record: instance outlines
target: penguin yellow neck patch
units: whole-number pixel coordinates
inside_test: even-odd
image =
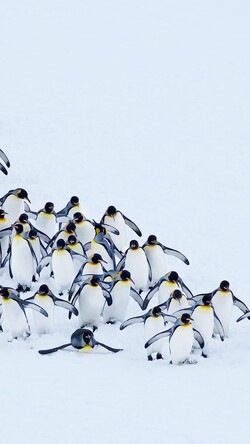
[[[79,350],[81,353],[87,353],[92,351],[92,347],[88,344],[86,344],[83,348]]]

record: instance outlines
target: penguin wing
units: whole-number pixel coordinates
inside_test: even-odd
[[[69,344],[64,344],[60,346],[50,349],[44,350],[39,350],[38,353],[43,355],[50,354],[67,347],[71,346],[71,343],[67,343]]]
[[[142,234],[140,230],[136,224],[122,213],[121,214],[124,219],[125,224],[128,225],[140,238],[142,235]]]
[[[147,308],[148,304],[152,298],[158,290],[159,287],[158,282],[147,294],[144,300],[142,309],[145,310]]]
[[[108,305],[109,306],[111,306],[113,302],[112,296],[111,295],[109,291],[101,285],[100,285],[102,289],[104,298],[105,298]]]
[[[39,238],[40,239],[46,243],[47,245],[49,244],[51,240],[49,236],[43,232],[39,230],[36,228],[31,224],[31,227],[36,230]]]
[[[234,292],[230,292],[232,293],[233,300],[233,304],[237,307],[245,314],[247,312],[249,312],[249,309],[244,302],[238,299],[233,293]]]
[[[8,227],[2,230],[0,230],[0,238],[2,238],[6,236],[10,236],[12,233],[12,227]]]
[[[194,307],[189,307],[185,308],[178,310],[171,314],[174,316],[178,319],[180,318],[182,314],[188,313],[190,314],[194,311]]]
[[[173,327],[169,329],[159,333],[155,335],[151,338],[145,343],[144,347],[147,348],[151,345],[158,340],[159,340],[165,337],[170,336],[172,335],[174,327]]]
[[[65,308],[65,309],[74,314],[77,316],[78,315],[78,311],[76,307],[71,303],[55,296],[54,297],[54,304],[57,306]]]
[[[119,349],[113,348],[109,346],[98,341],[94,340],[93,346],[100,346],[114,353],[116,353],[120,351],[123,351],[123,349]]]
[[[144,304],[143,300],[138,292],[132,287],[130,289],[130,296],[137,302],[141,309],[143,309],[143,304]]]
[[[119,235],[120,234],[119,230],[118,230],[114,227],[108,224],[104,223],[102,223],[102,226],[106,228],[108,232],[110,232],[116,235]],[[104,235],[107,236],[107,235],[108,234]]]
[[[7,197],[14,193],[16,190],[12,189],[14,190],[9,190],[5,195],[0,198],[0,206],[2,206]]]
[[[246,318],[250,319],[250,311],[245,312],[242,316],[241,316],[238,318],[236,322],[238,322]]]
[[[193,328],[194,339],[197,341],[200,346],[201,349],[203,349],[205,344],[204,341],[204,340],[200,332],[197,330]]]
[[[27,239],[26,240],[27,244],[28,243],[31,254],[34,260],[35,260],[36,266],[38,266],[38,260],[32,245],[30,241]]]
[[[148,266],[149,268],[148,273],[149,281],[152,281],[152,270],[150,262],[146,254],[145,253],[145,251],[143,250],[146,258],[147,260]]]
[[[162,313],[163,318],[165,323],[166,323],[170,322],[174,324],[176,322],[177,318],[176,316],[167,314],[166,313]]]
[[[8,168],[10,167],[10,162],[7,156],[3,150],[1,148],[0,151],[0,156],[5,163]]]
[[[188,298],[193,298],[193,293],[191,291],[186,285],[180,277],[178,275],[178,282],[182,288],[184,293],[186,294]]]
[[[50,263],[52,258],[52,253],[50,253],[50,254],[42,258],[38,266],[36,272],[37,270],[38,275],[40,275],[42,269]]]
[[[119,272],[123,269],[125,265],[126,255],[124,255],[119,262],[116,267],[117,272]]]
[[[122,330],[126,328],[126,327],[135,323],[140,323],[145,321],[146,317],[146,315],[140,315],[142,316],[133,317],[128,319],[122,323],[121,322],[120,329],[121,330]]]
[[[87,260],[86,257],[81,254],[76,252],[69,248],[66,248],[69,253],[71,254],[73,261],[76,260],[77,260],[83,263],[83,264],[86,263]]]
[[[37,311],[46,317],[48,317],[48,313],[41,307],[37,304],[26,300],[21,300],[20,298],[21,303],[24,307],[33,309],[33,310]]]
[[[214,316],[214,321],[216,329],[220,337],[221,341],[224,341],[225,337],[224,330],[221,322],[214,309],[213,308]]]
[[[212,292],[208,293],[204,293],[196,295],[192,297],[193,301],[198,302],[205,296],[210,296],[211,298],[213,297],[215,293],[218,289],[217,289]]]
[[[189,265],[189,261],[182,253],[177,250],[175,250],[165,246],[162,244],[158,242],[157,244],[162,247],[163,250],[165,254],[174,256],[181,260],[186,264]]]
[[[31,219],[36,220],[38,216],[38,214],[42,211],[39,211],[37,212],[33,211],[30,210],[25,213],[27,214],[29,219]]]

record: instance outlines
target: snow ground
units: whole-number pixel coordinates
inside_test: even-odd
[[[249,3],[245,1],[197,2],[148,0],[66,1],[12,0],[0,3],[0,143],[10,158],[12,166],[8,177],[1,176],[1,195],[15,187],[27,188],[34,209],[40,209],[48,199],[54,202],[57,210],[61,209],[73,194],[79,195],[89,217],[100,219],[108,205],[114,204],[141,227],[144,242],[149,234],[156,234],[161,242],[184,253],[191,260],[188,267],[173,258],[169,268],[176,269],[194,293],[214,290],[222,279],[228,279],[235,294],[249,306],[249,226],[250,212],[248,203],[249,179],[249,105],[250,101],[249,70]],[[64,312],[59,309],[55,334],[44,337],[33,335],[25,342],[8,343],[6,333],[0,336],[1,357],[1,435],[8,443],[55,442],[84,441],[88,444],[113,441],[150,444],[154,438],[160,443],[170,440],[191,443],[248,443],[249,343],[249,322],[232,323],[231,337],[223,343],[214,341],[209,360],[200,359],[197,366],[170,367],[168,360],[147,363],[143,345],[143,326],[134,325],[122,332],[115,326],[102,326],[95,337],[114,347],[123,347],[124,351],[116,355],[106,353],[81,356],[67,351],[41,357],[36,350],[67,342],[78,321],[66,322]],[[140,314],[132,301],[128,315]],[[235,308],[234,321],[240,314]]]

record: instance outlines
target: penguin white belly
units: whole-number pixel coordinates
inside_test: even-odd
[[[181,326],[177,327],[170,339],[170,343],[169,344],[172,363],[176,365],[183,363],[189,356],[191,352],[193,343],[193,330],[191,324]]]
[[[151,338],[155,335],[165,330],[166,328],[164,325],[164,321],[162,316],[151,316],[146,319],[144,326],[144,333],[145,343]],[[161,353],[163,345],[164,345],[164,338],[163,338],[150,345],[147,349],[147,356],[151,355],[153,353]]]
[[[124,321],[127,311],[129,301],[130,291],[130,287],[131,285],[129,281],[118,281],[114,287],[111,293],[112,299],[113,301],[110,307],[106,302],[104,308],[103,315],[103,319],[104,323],[111,321]]]
[[[76,233],[79,240],[84,245],[87,243],[92,241],[95,236],[95,231],[93,226],[90,222],[86,221],[83,221],[78,224],[76,224]]]
[[[40,313],[34,310],[33,311],[33,317],[35,328],[38,334],[43,334],[50,333],[53,331],[54,325],[54,314],[55,310],[54,303],[52,298],[48,296],[41,296],[37,294],[34,299],[34,303],[38,304],[41,307],[48,313],[48,317],[46,317]]]
[[[33,258],[29,247],[28,242],[19,235],[16,235],[13,239],[12,243],[11,256],[11,269],[13,274],[13,278],[17,283],[27,287],[31,286],[34,267],[34,258]]]
[[[180,290],[180,288],[177,283],[173,282],[165,281],[163,281],[160,286],[159,288],[158,297],[159,304],[166,302],[169,298],[170,294],[175,290],[177,289]]]
[[[213,295],[212,301],[215,311],[221,322],[224,330],[225,336],[228,337],[229,335],[229,331],[232,314],[233,306],[233,301],[232,297],[231,292],[229,292],[217,291],[214,296]]]
[[[6,236],[4,237],[0,240],[1,246],[1,250],[2,260],[4,259],[7,253],[9,245],[9,238],[10,237]]]
[[[101,275],[103,274],[103,270],[101,264],[99,263],[95,264],[91,262],[90,263],[86,263],[86,264],[83,269],[82,274],[83,275]]]
[[[168,311],[167,312],[168,314],[172,314],[177,311],[185,308],[189,307],[189,305],[187,299],[183,295],[179,300],[177,300],[173,298],[171,300]]]
[[[4,319],[4,324],[12,336],[14,338],[18,337],[22,337],[25,333],[29,334],[29,328],[24,312],[16,301],[11,299],[3,299],[3,303],[2,303]]]
[[[108,270],[113,270],[114,268],[113,261],[109,255],[108,254],[106,250],[102,245],[98,243],[93,240],[91,243],[91,247],[89,251],[87,253],[88,257],[89,257],[96,253],[96,254],[100,254],[102,257],[107,263],[106,265],[104,262],[105,269]]]
[[[33,273],[35,276],[36,272],[37,264],[39,263],[42,257],[41,251],[40,242],[38,238],[34,239],[33,238],[30,242],[36,256],[37,259],[37,263],[34,259],[33,263],[34,271]]]
[[[81,208],[80,204],[78,205],[76,205],[71,208],[68,212],[68,217],[71,219],[73,219],[73,217],[76,212],[80,212],[84,214],[84,213]]]
[[[85,325],[90,324],[97,327],[100,323],[100,319],[101,313],[104,303],[104,299],[103,295],[102,290],[100,286],[94,287],[90,285],[85,285],[80,295],[78,300],[79,306],[79,323],[80,327]]]
[[[10,224],[15,223],[21,214],[25,212],[24,209],[24,200],[15,196],[16,195],[11,195],[6,198],[6,199],[2,206],[2,208],[8,215],[8,219],[10,223]]]
[[[126,245],[127,243],[127,234],[126,225],[122,216],[118,211],[114,217],[114,218],[110,216],[105,216],[104,221],[104,223],[114,227],[119,231],[119,235],[116,235],[110,232],[109,233],[114,243],[121,252]]]
[[[131,277],[134,282],[134,286],[136,290],[146,290],[148,283],[148,277],[149,269],[147,260],[144,252],[141,247],[135,250],[129,250],[126,257],[125,264],[125,269],[131,273]]]
[[[74,266],[73,261],[69,252],[65,250],[55,250],[52,255],[52,268],[54,275],[56,285],[59,291],[62,291],[70,288],[75,276]]]
[[[158,245],[154,245],[152,246],[146,246],[145,248],[145,252],[148,258],[149,262],[151,266],[152,274],[152,284],[150,285],[154,284],[159,281],[159,279],[167,273],[167,267],[166,256],[163,251],[161,247]]]
[[[54,236],[57,231],[58,224],[57,226],[57,224],[55,215],[50,213],[40,212],[37,217],[36,222],[36,228],[46,234],[51,238]]]
[[[212,337],[214,325],[214,316],[212,307],[206,306],[199,306],[193,311],[192,315],[193,323],[193,328],[194,328],[200,332],[204,340],[206,349]]]

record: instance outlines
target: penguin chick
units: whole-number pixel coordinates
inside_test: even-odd
[[[157,334],[147,341],[145,345],[146,349],[157,341],[165,337],[169,336],[169,346],[171,358],[171,364],[178,365],[188,363],[192,364],[197,362],[189,359],[189,356],[191,352],[194,340],[195,339],[199,344],[202,350],[204,346],[204,341],[201,334],[197,330],[192,327],[191,321],[192,319],[189,313],[184,313],[175,323],[173,327],[168,330],[163,331]]]
[[[53,353],[70,346],[81,352],[91,352],[94,348],[99,346],[104,348],[114,353],[124,350],[120,349],[113,348],[105,344],[95,340],[93,333],[91,330],[84,328],[79,328],[71,335],[70,342],[54,348],[46,350],[39,350],[39,354],[48,354]]]

